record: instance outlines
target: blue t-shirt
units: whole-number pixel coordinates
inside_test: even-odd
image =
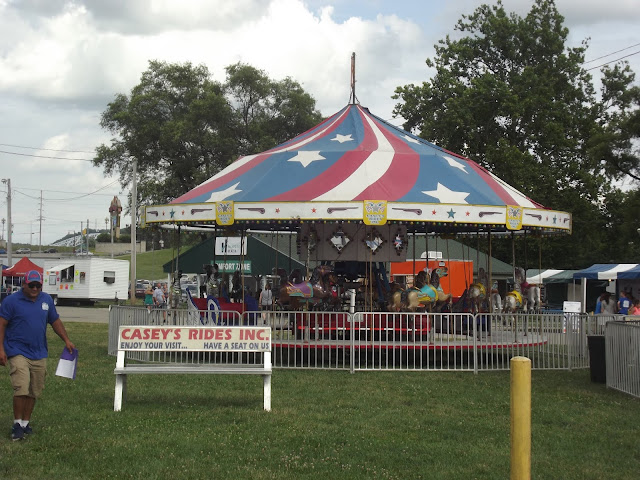
[[[0,316],[8,321],[5,332],[4,347],[7,357],[22,355],[33,360],[42,359],[48,356],[46,333],[47,324],[53,324],[59,317],[51,296],[41,291],[36,299],[32,301],[23,294],[22,289],[5,298],[0,307]]]
[[[628,313],[628,309],[630,308],[631,304],[630,299],[626,297],[620,299],[620,306],[619,313],[623,315],[627,315]]]

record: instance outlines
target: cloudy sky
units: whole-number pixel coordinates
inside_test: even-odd
[[[384,119],[392,119],[393,91],[398,86],[427,80],[431,74],[424,61],[434,55],[433,45],[450,33],[461,14],[469,14],[485,0],[457,0],[453,2],[429,0],[0,0],[0,179],[11,179],[12,201],[13,243],[39,244],[42,223],[42,244],[46,246],[89,221],[92,228],[104,228],[110,201],[117,194],[124,201],[126,197],[115,178],[107,178],[87,161],[97,145],[109,142],[110,136],[99,128],[100,115],[117,92],[128,94],[152,59],[207,65],[217,81],[224,81],[224,67],[240,61],[266,71],[274,80],[289,76],[298,81],[316,99],[319,110],[327,117],[349,103],[350,53],[356,52],[357,97],[362,104]],[[555,0],[570,30],[569,46],[578,46],[585,38],[590,38],[587,69],[628,55],[634,71],[640,73],[640,11],[637,0]],[[531,0],[503,0],[506,9],[523,15],[530,10]],[[0,218],[7,217],[6,184],[0,184]],[[597,83],[599,70],[592,70]]]

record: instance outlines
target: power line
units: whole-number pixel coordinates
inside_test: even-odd
[[[51,156],[47,156],[28,154],[0,150],[0,153],[4,153],[7,154],[20,156],[40,158],[51,159],[58,159],[76,161],[83,161],[92,162],[94,159],[75,158],[61,157]]]
[[[75,200],[98,194],[100,191],[110,187],[117,183],[117,180],[92,192],[73,197],[63,198],[45,198],[44,200],[51,202],[63,202]],[[39,200],[40,197],[31,196],[23,192],[18,189],[14,188],[13,191],[19,193],[24,196],[32,199]],[[72,192],[67,192],[53,191],[58,193],[70,193]],[[100,195],[110,196],[113,194],[101,194]],[[31,189],[25,188],[25,190],[35,190]],[[42,191],[52,192],[52,191],[44,190]]]
[[[585,64],[590,63],[595,61],[615,54],[635,47],[639,45],[640,45],[640,43],[635,43],[637,44],[632,45],[616,51],[595,58],[584,62],[582,63]]]
[[[114,181],[107,185],[93,192],[86,194],[83,192],[71,192],[67,190],[63,191],[53,190],[34,188],[24,187],[20,187],[21,190],[35,190],[39,191],[41,190],[45,192],[56,193],[63,193],[67,194],[72,193],[76,193],[84,195],[92,195],[92,194],[108,196],[113,195],[110,193],[106,194],[100,194],[96,193],[105,188],[112,186],[118,182],[118,180],[114,180]],[[50,200],[57,200],[55,199],[47,199]]]
[[[602,67],[611,63],[614,63],[625,58],[627,58],[631,56],[636,55],[640,52],[640,50],[633,53],[624,56],[614,60],[607,62],[604,63],[600,65],[586,69],[585,71],[588,71],[596,69]]]
[[[53,151],[57,152],[78,153],[87,153],[92,154],[96,152],[94,151],[69,150],[57,149],[53,149],[38,147],[34,147],[24,146],[9,144],[0,143],[0,146],[28,149],[37,150]]]

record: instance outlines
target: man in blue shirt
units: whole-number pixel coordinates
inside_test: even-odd
[[[42,273],[33,270],[26,273],[22,289],[4,299],[0,308],[0,366],[9,365],[11,382],[14,392],[13,402],[14,420],[12,431],[12,441],[22,440],[24,436],[33,433],[29,423],[36,400],[41,394],[44,387],[48,352],[46,333],[47,324],[50,324],[53,330],[64,342],[67,349],[72,353],[75,347],[68,336],[50,295],[42,291]]]
[[[618,303],[618,313],[622,315],[627,315],[630,307],[631,306],[630,295],[623,291],[620,291],[620,297]]]

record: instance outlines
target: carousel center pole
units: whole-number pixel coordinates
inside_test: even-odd
[[[351,58],[351,90],[349,104],[355,105],[357,101],[355,93],[355,82],[356,84],[355,75],[355,52],[353,52]]]

